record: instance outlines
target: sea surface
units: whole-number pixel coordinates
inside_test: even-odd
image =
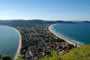
[[[20,40],[19,36],[19,33],[14,29],[10,27],[6,26],[0,26],[0,55],[5,56],[15,56],[19,43],[19,38]]]
[[[61,24],[57,24],[53,25],[52,29],[56,32],[71,40],[74,40],[81,43],[86,44],[90,44],[90,23],[75,23],[77,24],[73,23],[75,24],[65,23],[59,23]]]

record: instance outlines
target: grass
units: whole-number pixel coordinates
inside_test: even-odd
[[[23,60],[23,58],[19,56],[16,60]]]
[[[52,56],[46,56],[43,58],[38,60],[58,60],[59,58],[59,57],[55,51],[54,53],[53,51]]]
[[[68,53],[61,56],[58,56],[56,52],[54,51],[52,54],[52,56],[45,56],[45,57],[38,60],[59,60],[60,57],[60,60],[90,60],[90,45],[86,45],[84,46],[83,46],[76,48],[72,50]],[[22,60],[22,58],[20,56],[18,60]]]
[[[57,52],[53,52],[52,57],[47,57],[46,55],[46,57],[39,60],[58,60],[60,58],[62,60],[90,60],[90,45],[86,45],[84,46],[83,46],[76,48],[72,50],[68,53],[61,56],[59,56],[55,53]]]
[[[61,58],[61,60],[90,60],[90,45],[85,45],[87,46],[82,46],[75,49],[74,49],[68,53],[63,55],[59,58]]]

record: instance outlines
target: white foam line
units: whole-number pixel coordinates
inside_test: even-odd
[[[13,28],[18,32],[19,36],[19,43],[16,54],[14,58],[14,60],[16,60],[19,54],[21,48],[21,44],[22,40],[21,39],[21,34],[20,33],[17,29]]]
[[[21,47],[22,42],[21,37],[21,35],[19,31],[15,28],[10,26],[4,25],[0,25],[1,26],[6,26],[12,28],[14,31],[15,29],[17,33],[18,31],[19,37],[19,44],[15,55],[13,59],[14,60],[16,60],[19,54]]]
[[[59,33],[58,33],[52,29],[54,25],[56,25],[57,24],[53,24],[53,25],[51,25],[48,27],[49,31],[58,37],[62,39],[68,43],[78,47],[85,44],[82,43],[74,40],[72,40],[66,37]]]

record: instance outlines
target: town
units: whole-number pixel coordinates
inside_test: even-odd
[[[29,25],[11,25],[20,31],[22,38],[22,47],[20,52],[20,56],[25,60],[39,60],[39,59],[44,57],[47,56],[52,56],[52,52],[54,51],[57,52],[58,55],[61,55],[67,52],[73,48],[74,48],[74,46],[64,41],[64,40],[57,37],[51,33],[48,29],[48,27],[51,25],[49,24],[33,24]]]

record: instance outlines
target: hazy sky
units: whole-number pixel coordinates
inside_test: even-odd
[[[90,20],[90,0],[0,0],[0,19],[37,19],[52,20]]]

